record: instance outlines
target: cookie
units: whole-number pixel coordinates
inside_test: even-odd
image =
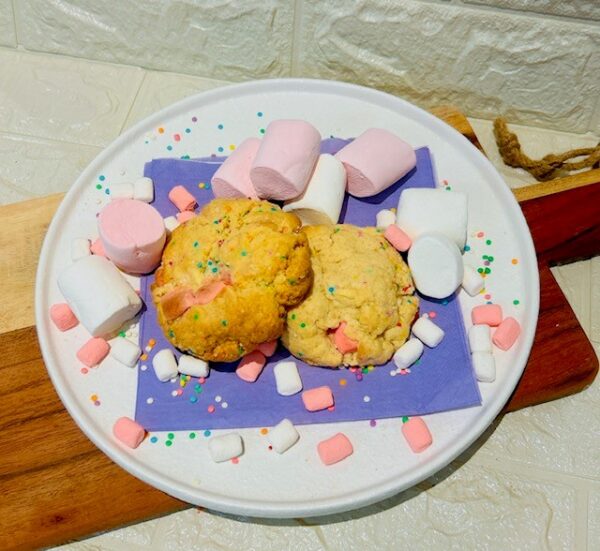
[[[327,367],[376,365],[386,363],[409,336],[411,324],[418,311],[418,299],[414,294],[414,288],[408,268],[400,255],[375,228],[360,228],[350,225],[310,226],[303,228],[309,243],[314,276],[313,286],[303,302],[289,311],[282,341],[292,354],[310,364]]]
[[[266,201],[243,199],[215,199],[205,206],[199,214],[174,230],[168,242],[151,288],[159,323],[170,342],[181,350],[208,361],[234,361],[257,348],[259,344],[277,339],[283,332],[288,308],[295,306],[304,298],[312,283],[310,254],[306,235],[300,231],[301,223],[297,217]]]

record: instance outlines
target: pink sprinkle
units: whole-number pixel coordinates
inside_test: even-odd
[[[174,134],[173,137],[174,141],[178,142],[182,139],[181,138],[180,134]]]
[[[232,458],[231,461],[234,464],[238,464],[239,462],[239,458],[235,457],[236,458]]]
[[[483,297],[487,300],[490,300],[491,298],[491,294],[487,294]]]
[[[94,405],[96,406],[100,406],[100,401],[96,400],[95,402],[94,400]]]
[[[205,383],[205,379],[204,377],[200,377],[199,376],[198,381],[200,384],[204,384]]]
[[[371,427],[375,427],[377,423],[376,420],[372,419],[371,421],[370,419],[370,425]]]
[[[329,406],[327,409],[328,411],[333,412],[335,410],[335,406]]]
[[[89,368],[84,368],[86,367],[82,368],[80,369],[82,370],[80,370],[82,374],[87,374],[89,370],[87,369]]]
[[[433,319],[433,317],[434,319],[437,315],[435,311],[431,311],[430,313],[429,311],[429,317]]]
[[[481,231],[477,233],[477,236],[478,238],[482,238],[484,236],[484,232],[481,232]]]
[[[215,406],[211,404],[211,405],[208,406],[207,411],[210,413],[214,413],[215,409]]]
[[[184,391],[180,388],[179,390],[178,388],[176,392],[178,396],[181,396],[183,392]]]

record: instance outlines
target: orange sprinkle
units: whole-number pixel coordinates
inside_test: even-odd
[[[262,435],[266,435],[268,433],[268,429],[267,428],[264,428],[260,429],[260,434]]]
[[[163,132],[165,131],[163,127],[159,127],[158,130],[159,133],[161,134],[165,133]]]
[[[156,345],[156,340],[152,338],[150,340],[149,338],[148,345],[152,347]]]
[[[517,258],[513,258],[511,261],[512,264],[515,265],[519,263],[519,260]]]
[[[144,361],[148,359],[148,358],[147,354],[142,354],[140,357],[141,360]]]
[[[90,401],[97,401],[98,399],[97,395],[96,394],[92,394],[94,395],[91,395],[90,399],[92,400]]]
[[[347,380],[345,379],[341,379],[339,382],[340,386],[346,386],[347,382]]]

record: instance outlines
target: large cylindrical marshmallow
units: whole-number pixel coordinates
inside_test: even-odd
[[[176,377],[178,374],[178,368],[177,361],[171,349],[162,349],[156,353],[152,360],[152,364],[157,378],[162,382],[165,382],[172,378]]]
[[[434,349],[442,340],[445,334],[443,330],[426,316],[422,316],[412,325],[412,333],[427,346]]]
[[[131,367],[135,366],[141,354],[141,350],[138,345],[123,337],[119,337],[110,342],[110,355],[124,365]]]
[[[402,191],[399,201],[396,216],[397,225],[414,240],[422,234],[435,232],[440,233],[453,240],[462,252],[466,243],[467,221],[468,214],[467,205],[467,197],[464,193],[437,189],[410,188]]]
[[[251,168],[250,175],[252,183],[259,197],[267,199],[288,200],[299,196],[305,190],[318,158],[321,138],[318,130],[309,123],[301,120],[277,120],[270,123],[267,128]]]
[[[299,434],[290,420],[284,418],[280,423],[271,429],[268,434],[268,439],[274,451],[280,454],[285,452],[297,442],[299,438]]]
[[[248,138],[241,143],[222,164],[215,173],[211,180],[211,184],[215,197],[236,198],[240,197],[257,198],[257,194],[250,178],[250,169],[260,146],[261,140],[257,138]]]
[[[471,296],[479,294],[484,287],[484,280],[478,272],[472,267],[464,263],[464,269],[462,285],[463,289]]]
[[[208,377],[210,369],[207,361],[184,354],[179,357],[178,368],[179,373],[196,377],[201,377],[205,378]]]
[[[477,352],[492,352],[492,343],[490,326],[481,324],[483,325],[473,325],[468,332],[468,338],[470,350],[472,353]]]
[[[417,338],[411,338],[394,353],[393,359],[395,364],[398,369],[406,369],[419,359],[423,352],[424,348],[423,343]]]
[[[422,235],[414,241],[408,253],[408,264],[417,290],[424,295],[438,299],[446,298],[454,292],[461,284],[463,277],[463,263],[460,251],[455,243],[444,235],[432,233]]]
[[[290,396],[296,394],[302,390],[303,386],[296,363],[293,361],[283,361],[277,363],[274,367],[274,376],[275,376],[277,392],[283,396]]]
[[[318,160],[313,173],[303,194],[285,204],[283,210],[287,212],[292,212],[298,216],[304,225],[327,225],[336,224],[339,220],[344,199],[346,184],[346,173],[341,162],[329,154],[321,154]]]
[[[208,445],[211,458],[216,462],[223,462],[240,456],[243,452],[243,442],[241,436],[236,433],[230,433],[228,434],[211,438]]]
[[[416,164],[416,156],[412,147],[394,134],[384,129],[370,128],[339,151],[336,156],[345,166],[347,174],[347,189],[350,194],[359,197],[366,197],[374,195],[386,189],[408,173]]]
[[[163,248],[166,240],[166,231],[163,219],[156,209],[144,202],[134,200],[124,199],[113,201],[103,208],[98,217],[98,227],[104,248],[109,258],[119,267],[127,272],[138,274],[148,273],[155,269],[160,262]]]
[[[93,337],[106,335],[118,329],[121,325],[135,316],[143,305],[139,296],[112,262],[101,256],[93,255],[81,259],[71,265],[61,273],[58,279],[58,287],[77,318]]]

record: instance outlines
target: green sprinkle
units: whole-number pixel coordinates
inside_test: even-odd
[[[199,262],[195,265],[199,268],[202,268],[203,267],[203,263],[201,262]]]
[[[294,313],[292,313],[291,316],[290,316],[292,320],[295,320],[296,318],[296,314]]]
[[[220,221],[217,219],[213,221],[213,224],[219,224]]]
[[[306,326],[306,323],[302,322],[301,324],[300,322],[300,327],[303,328],[307,327]]]
[[[488,267],[487,266],[484,270],[484,273],[487,274],[491,273],[491,269]]]
[[[329,294],[330,293],[334,293],[335,289],[335,287],[334,286],[330,286],[328,289]]]
[[[247,257],[247,251],[243,250],[241,252],[241,256],[245,257],[246,255]]]
[[[194,320],[198,320],[199,319],[199,315],[200,314],[196,313],[194,315]]]
[[[120,331],[118,335],[121,337],[125,337],[126,335],[125,331]]]
[[[102,185],[100,184],[96,184],[96,189],[100,190],[101,188],[102,190]]]
[[[226,320],[222,320],[221,322],[223,326],[227,326],[228,325],[228,321]]]
[[[301,352],[299,352],[297,353],[299,357],[303,357],[304,354]]]
[[[169,330],[169,336],[170,338],[174,338],[175,336],[174,332],[171,330]]]
[[[515,305],[519,305],[520,303],[521,302],[517,299],[515,299],[514,301],[513,299],[513,304]]]
[[[293,286],[297,284],[296,279],[288,279],[288,283]]]
[[[488,260],[489,262],[493,262],[494,261],[494,257],[492,256],[488,256]]]
[[[171,440],[167,440],[165,443],[166,446],[168,447],[172,446],[172,442],[173,443]]]
[[[488,260],[488,255],[482,255],[482,259],[484,260]]]
[[[259,134],[263,134],[265,133],[265,129],[263,128],[261,128],[259,132],[261,133]]]
[[[451,189],[451,186],[447,186],[446,188],[445,186],[446,191],[451,191],[452,187]]]
[[[409,417],[407,416],[403,416],[402,419],[402,423],[405,423],[409,421]]]
[[[168,433],[167,438],[171,440],[173,439],[175,435],[173,434],[175,433]]]
[[[194,390],[197,392],[200,392],[202,390],[202,386],[198,383],[194,386]]]
[[[364,367],[361,369],[362,373],[367,374],[369,371],[367,367]]]
[[[487,245],[491,245],[492,243],[493,242],[489,239],[487,239],[486,242]]]
[[[212,270],[213,273],[216,273],[218,271],[218,267],[213,267]]]
[[[213,264],[213,263],[210,259],[207,264],[209,265],[209,266]]]
[[[334,229],[334,233],[338,233],[340,230],[341,232],[341,228],[337,227]]]
[[[193,247],[197,248],[199,246],[199,242],[197,241],[196,240],[193,244]]]
[[[279,258],[282,260],[287,260],[288,258],[288,256],[284,255]]]
[[[484,269],[480,267],[480,268],[477,269],[477,272],[481,274],[482,273],[484,272]]]
[[[191,432],[189,435],[189,438],[193,440],[194,439],[196,438],[196,434],[195,432]]]
[[[277,211],[278,210],[274,207],[270,207],[272,208],[269,210],[273,211]]]

